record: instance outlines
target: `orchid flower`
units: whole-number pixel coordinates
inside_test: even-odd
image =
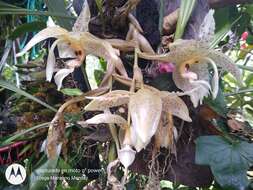
[[[122,129],[126,130],[130,135],[128,142],[128,144],[123,144],[134,146],[137,151],[138,152],[147,146],[151,139],[154,134],[156,133],[162,113],[169,113],[186,121],[191,122],[188,109],[184,102],[175,94],[164,91],[160,91],[148,85],[144,85],[142,90],[141,89],[136,92],[131,92],[123,90],[118,90],[109,92],[103,95],[95,97],[87,97],[92,100],[85,108],[86,111],[102,111],[110,108],[115,107],[126,104],[128,105],[131,118],[132,122],[131,126],[122,127],[122,122],[117,121],[113,118],[107,117],[107,121],[99,121],[96,123],[115,123],[120,125]],[[128,85],[131,85],[131,81],[129,81]]]
[[[223,71],[227,71],[231,73],[237,80],[241,85],[241,74],[239,70],[230,58],[224,54],[220,52],[209,48],[207,41],[211,40],[208,36],[205,40],[203,34],[209,35],[214,33],[207,30],[203,25],[201,28],[203,31],[199,37],[199,40],[182,40],[180,39],[169,45],[170,49],[169,53],[158,55],[150,55],[146,53],[139,52],[138,55],[142,58],[152,60],[156,60],[164,62],[171,62],[175,64],[175,69],[173,73],[173,79],[177,87],[185,92],[189,95],[193,104],[195,108],[199,103],[202,104],[203,98],[209,95],[210,90],[214,99],[215,99],[218,93],[219,86],[218,67],[220,67]],[[213,76],[210,82],[208,67],[208,63],[212,66],[213,70]],[[212,19],[210,12],[206,17],[204,21]],[[213,25],[211,25],[212,31],[213,29]]]
[[[138,66],[137,59],[137,53],[135,50],[134,73],[133,80],[126,78],[126,81],[130,87],[130,91],[120,90],[111,91],[103,95],[95,97],[87,97],[92,100],[85,108],[86,111],[104,111],[104,114],[100,114],[86,121],[82,122],[82,125],[92,124],[107,123],[111,129],[110,124],[116,123],[124,133],[123,138],[120,134],[118,135],[121,143],[121,148],[117,148],[118,158],[125,168],[125,172],[134,160],[136,152],[131,147],[135,147],[136,151],[139,152],[148,145],[155,134],[158,128],[161,118],[163,112],[168,113],[172,116],[173,115],[190,122],[191,120],[188,109],[184,102],[175,94],[167,92],[160,91],[143,83],[143,76],[141,71]],[[127,121],[119,115],[110,114],[108,115],[109,108],[118,106],[128,104],[128,119]],[[135,93],[136,84],[140,84],[140,88]],[[115,138],[115,131],[110,130],[114,139],[119,139]],[[115,140],[117,147],[119,147],[117,144],[119,140]]]
[[[120,74],[127,76],[127,74],[122,62],[119,57],[119,51],[113,48],[110,43],[105,40],[96,37],[88,32],[88,24],[90,19],[90,15],[89,6],[86,0],[84,3],[83,9],[80,15],[77,19],[73,27],[71,33],[65,29],[58,26],[48,27],[41,31],[32,38],[24,48],[17,56],[21,56],[25,54],[31,48],[38,43],[49,38],[56,38],[56,39],[49,50],[47,62],[46,73],[46,77],[47,81],[51,81],[53,74],[55,66],[56,61],[55,60],[54,49],[58,46],[59,54],[59,58],[72,58],[72,60],[66,62],[65,68],[58,71],[54,77],[56,83],[59,91],[60,87],[61,89],[63,79],[68,75],[73,72],[76,67],[80,67],[84,60],[86,55],[91,54],[104,58],[108,62],[107,67],[108,72],[105,77],[102,83],[106,84],[112,72],[114,72],[115,68],[119,71]]]

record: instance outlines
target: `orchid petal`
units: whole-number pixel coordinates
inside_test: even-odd
[[[159,123],[162,110],[162,101],[160,97],[159,96],[155,96],[153,92],[147,89],[140,89],[140,90],[130,97],[129,105],[129,109],[132,121],[132,126],[136,133],[143,143],[148,143],[151,139],[151,138],[155,133],[157,129]]]
[[[140,47],[140,49],[144,52],[152,54],[156,54],[155,53],[152,47],[148,41],[142,34],[138,33],[138,40]]]
[[[54,77],[55,82],[57,86],[57,89],[60,90],[62,86],[62,82],[64,78],[74,71],[74,68],[70,68],[72,69],[62,69],[58,71]]]
[[[55,59],[54,50],[57,44],[58,43],[60,43],[58,42],[62,40],[59,39],[55,41],[52,45],[49,51],[48,57],[47,59],[46,74],[46,80],[50,82],[52,78],[54,70],[55,64]]]
[[[137,138],[134,146],[137,152],[140,152],[141,150],[146,148],[146,147],[149,143],[151,139],[149,141],[143,142],[139,136],[137,137],[139,138]]]
[[[59,42],[57,45],[58,50],[59,54],[59,57],[62,58],[75,58],[76,56],[76,55],[73,49],[71,48],[70,47],[66,42]]]
[[[164,111],[180,118],[186,121],[190,122],[192,121],[189,115],[189,111],[186,105],[182,99],[175,95],[168,92],[161,92],[162,96],[163,107],[163,111]]]
[[[46,24],[47,24],[47,27],[55,27],[56,25],[51,16],[49,16]]]
[[[214,61],[211,59],[207,57],[205,58],[203,59],[205,59],[212,65],[213,69],[213,76],[211,84],[212,86],[212,96],[214,100],[217,96],[219,88],[219,76],[217,67]]]
[[[200,105],[204,102],[203,101],[204,98],[209,96],[210,87],[210,85],[209,88],[206,88],[206,86],[204,86],[200,83],[197,83],[200,81],[194,81],[195,84],[193,84],[194,88],[192,88],[197,90],[189,92],[189,95],[192,102],[195,108],[196,107],[197,107],[199,103]],[[206,84],[209,85],[208,83]],[[205,82],[204,80],[203,82]]]
[[[46,39],[51,38],[57,38],[64,35],[68,35],[68,31],[60,27],[56,26],[57,27],[48,27],[44,29],[35,35],[22,50],[21,52],[16,55],[18,57],[23,55],[30,49],[35,45],[40,42]]]
[[[150,141],[143,142],[136,132],[132,125],[131,127],[127,127],[127,128],[123,130],[121,127],[119,133],[119,138],[121,145],[122,146],[126,145],[130,145],[134,147],[135,147],[136,151],[139,152],[143,149],[145,149],[147,145],[148,145]]]
[[[91,16],[90,10],[88,2],[88,0],[84,0],[84,1],[83,5],[82,10],[75,23],[74,24],[73,28],[72,29],[73,32],[87,32],[88,30],[88,26]]]
[[[118,115],[105,113],[103,114],[99,114],[95,116],[90,119],[86,120],[84,123],[82,122],[78,123],[80,124],[99,124],[103,123],[110,124],[117,124],[123,127],[127,126],[127,121],[122,117]]]
[[[102,111],[111,107],[114,107],[129,103],[129,98],[131,93],[127,91],[121,90],[114,90],[116,91],[112,91],[104,95],[96,97],[86,97],[92,99],[93,99],[85,108],[86,111]]]
[[[115,64],[115,66],[117,70],[122,76],[127,77],[128,77],[128,75],[125,68],[123,63],[119,57],[117,57],[117,58],[110,61],[114,64]]]
[[[111,46],[111,44],[105,40],[103,40],[91,34],[86,32],[85,34],[85,38],[81,38],[81,43],[85,45],[85,47],[84,48],[87,54],[92,54],[96,56],[104,58],[107,62],[107,64],[109,68],[112,68],[112,64],[118,70],[120,74],[126,77],[128,76],[126,71],[124,65],[119,57],[119,51]],[[108,74],[111,76],[111,75],[114,70],[114,68],[111,70],[110,70]]]
[[[134,162],[136,151],[133,150],[129,145],[125,145],[123,148],[118,151],[118,157],[120,161],[125,168],[127,168]]]
[[[200,24],[200,29],[198,35],[198,40],[199,40],[203,42],[210,43],[212,40],[214,36],[215,30],[215,25],[214,14],[214,10],[209,10],[209,11],[205,17],[201,25]]]
[[[157,145],[163,148],[169,148],[171,146],[171,142],[173,142],[172,139],[173,141],[172,137],[173,139],[173,134],[169,134],[169,126],[164,126],[161,124],[160,124],[155,135],[155,140]]]
[[[187,94],[189,95],[194,106],[195,107],[197,107],[199,103],[201,104],[203,100],[203,98],[209,95],[210,88],[211,88],[208,82],[209,80],[209,76],[207,66],[206,64],[199,64],[195,65],[192,65],[190,69],[199,76],[199,80],[189,80],[185,78],[182,77],[178,70],[177,69],[174,73],[173,71],[173,79],[177,87],[182,90]]]
[[[128,18],[130,22],[140,33],[144,33],[144,32],[140,24],[136,18],[130,13],[129,12]]]
[[[211,59],[215,62],[217,66],[221,67],[223,71],[227,71],[229,72],[237,79],[238,83],[238,84],[242,85],[242,77],[241,73],[239,69],[233,62],[229,57],[221,52],[213,50],[210,50],[208,56]]]

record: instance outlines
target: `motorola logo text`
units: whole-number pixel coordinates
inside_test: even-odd
[[[23,183],[25,181],[26,177],[26,171],[24,167],[22,165],[18,164],[13,164],[9,166],[8,167],[5,172],[5,176],[7,181],[12,184],[14,185],[18,185]]]

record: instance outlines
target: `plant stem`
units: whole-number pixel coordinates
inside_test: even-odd
[[[238,67],[244,70],[250,71],[253,72],[253,67],[250,66],[238,65]]]
[[[243,90],[237,91],[239,92],[229,93],[224,95],[225,97],[238,95],[241,94],[253,92],[253,88],[248,88],[250,89]]]
[[[47,11],[34,11],[23,9],[25,10],[21,9],[4,9],[0,8],[0,15],[30,15],[47,16],[52,16],[64,18],[69,19],[75,19],[75,17],[67,15],[65,15],[58,13],[54,13]]]
[[[88,78],[85,68],[86,67],[85,64],[82,64],[81,69],[85,83],[88,90],[91,90],[91,88]]]
[[[160,0],[160,4],[159,17],[159,29],[161,35],[163,30],[163,26],[164,12],[164,0]]]

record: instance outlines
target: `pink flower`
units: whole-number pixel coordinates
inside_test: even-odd
[[[241,39],[244,41],[247,40],[248,36],[248,32],[247,31],[243,32],[243,34],[241,35]]]
[[[158,65],[159,74],[160,73],[170,73],[174,71],[175,69],[175,68],[174,64],[170,63],[160,62]]]

